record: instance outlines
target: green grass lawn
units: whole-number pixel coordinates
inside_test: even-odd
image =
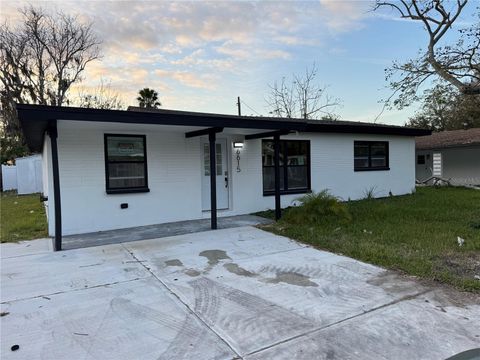
[[[22,240],[28,240],[47,236],[47,226],[44,205],[40,202],[38,194],[24,195],[17,195],[16,192],[2,192],[0,200],[0,211],[1,242],[14,242]]]
[[[342,220],[330,216],[320,221],[288,222],[288,216],[265,229],[329,251],[342,254],[367,262],[423,278],[450,284],[458,288],[475,292],[480,291],[480,280],[474,277],[480,275],[480,190],[453,187],[433,188],[418,188],[415,194],[395,197],[347,202],[345,206],[351,215],[352,220]],[[458,246],[457,235],[466,240],[462,246]],[[271,216],[271,212],[263,212],[258,215]]]

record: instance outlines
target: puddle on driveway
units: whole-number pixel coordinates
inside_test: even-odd
[[[271,279],[267,279],[267,283],[280,283],[280,282],[298,286],[302,286],[307,287],[311,286],[316,287],[319,285],[314,282],[310,281],[310,277],[294,272],[278,272],[275,278]]]
[[[213,249],[215,250],[206,250],[199,253],[199,256],[205,257],[208,259],[208,263],[210,267],[212,267],[218,264],[220,260],[229,259],[231,259],[226,253],[224,250],[219,250]]]
[[[224,268],[231,273],[241,276],[249,277],[253,277],[258,275],[258,274],[251,272],[239,266],[235,263],[226,263],[228,264],[224,264]]]
[[[178,259],[173,259],[165,261],[166,266],[183,266],[183,263]]]

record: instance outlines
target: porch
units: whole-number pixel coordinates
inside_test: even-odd
[[[66,250],[121,243],[174,236],[206,231],[210,230],[210,218],[202,219],[167,223],[113,230],[74,235],[64,236],[62,243],[62,248]],[[268,219],[253,215],[238,215],[218,218],[218,229],[226,229],[247,226],[252,226],[272,223],[272,221]]]

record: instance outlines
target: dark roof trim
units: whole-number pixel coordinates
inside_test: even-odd
[[[259,133],[255,134],[247,135],[245,135],[245,140],[258,139],[268,138],[270,137],[286,135],[290,133],[290,131],[288,130],[278,130],[280,131],[275,131]]]
[[[185,133],[185,137],[188,138],[196,137],[205,135],[209,135],[211,133],[219,133],[223,132],[224,128],[222,127],[216,127],[214,128],[210,128],[199,130],[189,132]]]
[[[213,114],[168,110],[137,110],[133,111],[113,110],[35,105],[17,104],[16,106],[20,122],[23,129],[27,143],[32,151],[41,151],[43,143],[44,134],[47,129],[49,120],[64,120],[104,122],[188,126],[205,127],[244,128],[248,129],[285,130],[305,132],[359,133],[366,134],[377,134],[415,136],[421,136],[431,134],[428,130],[415,129],[396,126],[340,121],[307,121],[303,119],[292,119],[265,117],[255,117]]]

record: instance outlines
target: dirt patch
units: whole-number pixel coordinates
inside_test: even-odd
[[[183,266],[183,263],[178,259],[173,259],[165,261],[165,265],[168,266],[179,266],[179,267]]]
[[[319,285],[314,282],[310,281],[309,277],[299,273],[293,272],[278,272],[275,278],[271,279],[267,279],[267,283],[286,283],[291,285],[308,287],[311,286],[316,287]]]
[[[447,271],[457,277],[465,279],[475,279],[475,276],[480,276],[480,253],[476,252],[469,253],[451,253],[447,255],[441,257],[437,257],[435,264],[435,270],[439,272]]]
[[[253,272],[251,272],[239,266],[235,263],[226,263],[228,264],[224,264],[224,268],[231,273],[233,273],[240,276],[250,277],[254,277],[258,275],[257,274]]]
[[[231,259],[226,253],[224,250],[219,250],[213,249],[215,250],[206,250],[199,253],[199,256],[206,257],[208,261],[209,266],[214,266],[218,264],[220,260]]]

